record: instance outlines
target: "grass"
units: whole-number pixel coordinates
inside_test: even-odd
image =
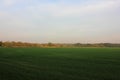
[[[0,48],[0,80],[120,80],[120,48]]]

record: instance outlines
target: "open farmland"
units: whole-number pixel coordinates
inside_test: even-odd
[[[120,48],[0,48],[0,80],[120,80]]]

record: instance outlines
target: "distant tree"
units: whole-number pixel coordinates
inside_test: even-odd
[[[11,43],[8,41],[7,41],[3,43],[3,46],[6,47],[11,47]]]
[[[0,41],[0,47],[2,47],[2,41]]]
[[[48,47],[54,46],[54,44],[50,42],[48,43]]]
[[[79,47],[83,44],[79,43],[75,43],[74,45],[75,47]]]
[[[107,47],[112,47],[112,44],[110,43],[104,43],[104,46]]]

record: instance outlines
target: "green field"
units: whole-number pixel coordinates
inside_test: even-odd
[[[120,48],[0,48],[0,80],[120,80]]]

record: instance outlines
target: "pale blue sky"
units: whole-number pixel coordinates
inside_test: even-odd
[[[120,43],[120,0],[0,0],[0,40],[5,41],[16,41],[31,42],[48,43],[46,42],[65,43],[78,43],[76,42],[85,43],[101,43],[105,42],[116,43]]]

